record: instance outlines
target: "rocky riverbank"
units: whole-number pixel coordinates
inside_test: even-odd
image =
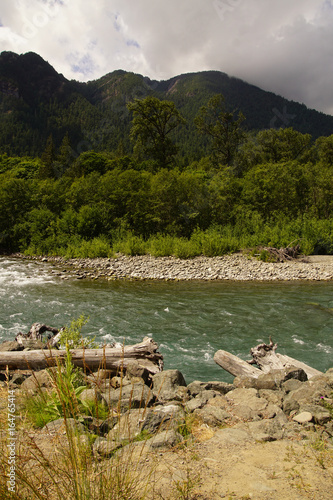
[[[81,415],[76,419],[55,419],[39,430],[33,429],[28,430],[30,440],[26,455],[30,454],[29,447],[33,445],[33,452],[41,450],[44,457],[52,462],[56,453],[59,461],[59,447],[65,454],[73,428],[79,433],[81,448],[88,447],[96,460],[106,468],[112,466],[111,460],[125,460],[133,474],[137,470],[147,471],[153,466],[155,476],[150,476],[157,497],[148,495],[144,498],[199,498],[203,499],[240,498],[297,500],[302,498],[325,499],[331,497],[333,472],[333,441],[332,412],[333,369],[307,380],[306,373],[298,369],[283,370],[261,376],[256,380],[249,378],[235,378],[233,385],[218,381],[206,382],[195,381],[188,385],[179,370],[169,370],[155,374],[148,382],[138,377],[134,366],[121,378],[111,371],[102,370],[87,377],[85,390],[79,394],[80,400],[95,405],[97,401],[108,409],[110,415],[103,419]],[[41,392],[45,399],[54,386],[54,380],[46,369],[32,375],[15,373],[8,385],[14,391],[19,401],[27,394],[35,398]],[[180,488],[192,496],[174,496]],[[19,438],[23,445],[27,430]]]
[[[79,259],[67,259],[60,257],[40,257],[36,259],[51,263],[56,268],[53,272],[63,278],[117,280],[115,279],[152,280],[201,280],[205,281],[216,280],[257,281],[289,281],[296,280],[319,281],[328,281],[333,279],[333,256],[311,256],[280,262],[264,262],[243,254],[233,254],[219,257],[198,257],[191,259],[179,259],[172,257],[153,257],[149,255],[131,257],[131,256],[118,255],[113,258]]]

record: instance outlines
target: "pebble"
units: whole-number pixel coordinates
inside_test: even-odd
[[[191,259],[181,259],[173,257],[153,257],[149,255],[131,257],[118,254],[115,258],[75,259],[67,259],[60,257],[48,257],[48,262],[54,265],[63,272],[68,274],[72,272],[79,279],[99,279],[104,280],[127,279],[187,281],[191,280],[204,281],[221,280],[244,281],[331,281],[333,277],[333,256],[319,262],[312,261],[305,258],[298,259],[281,263],[266,263],[242,254],[235,254],[218,257],[206,257],[202,256]],[[45,257],[35,258],[42,261]]]

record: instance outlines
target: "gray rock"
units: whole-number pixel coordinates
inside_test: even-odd
[[[286,414],[290,414],[293,411],[298,411],[301,404],[310,404],[319,401],[321,397],[329,396],[331,392],[331,388],[327,382],[327,378],[324,376],[312,377],[309,381],[305,382],[297,389],[293,391],[289,392],[284,400],[283,405],[283,410]]]
[[[306,404],[306,405],[302,404],[300,408],[303,412],[309,412],[312,414],[314,422],[319,425],[323,425],[330,421],[332,417],[328,409],[325,408],[319,405],[310,405]]]
[[[39,350],[44,348],[46,346],[40,340],[24,339],[22,342],[22,344],[24,348],[25,351],[35,350]]]
[[[205,390],[201,392],[197,395],[197,396],[186,403],[185,406],[186,411],[191,412],[192,412],[197,409],[199,409],[206,405],[208,401],[215,397],[220,395],[220,393],[216,391],[210,390]]]
[[[6,341],[0,344],[0,352],[6,352],[21,351],[25,348],[16,341]]]
[[[152,434],[163,430],[176,429],[185,421],[185,413],[181,406],[172,404],[170,404],[163,406],[157,406],[149,410],[142,427],[142,429]]]
[[[192,396],[195,397],[201,392],[205,390],[214,390],[222,394],[225,394],[231,390],[235,389],[235,386],[232,384],[217,381],[207,382],[194,381],[187,386],[187,388]]]
[[[203,423],[213,427],[219,426],[225,422],[230,416],[228,412],[221,408],[216,406],[207,405],[202,408],[194,410],[194,413]]]
[[[68,432],[81,433],[85,433],[84,425],[72,418],[66,418],[66,422],[64,418],[60,418],[46,424],[41,430],[48,433],[57,434],[65,434]]]
[[[142,378],[147,385],[150,379],[150,373],[146,367],[140,365],[140,363],[135,361],[135,362],[129,364],[126,368],[126,375],[129,379],[136,378]]]
[[[259,397],[266,399],[268,402],[282,408],[283,400],[284,396],[285,396],[284,392],[280,390],[275,390],[261,389],[257,392],[259,392]]]
[[[146,441],[146,445],[152,450],[160,448],[173,448],[179,444],[183,441],[183,437],[179,433],[174,430],[166,430],[168,431],[163,431],[157,434],[152,438]]]
[[[121,447],[121,443],[107,439],[99,437],[95,440],[93,447],[93,453],[102,457],[107,458],[112,456],[115,452],[115,451]]]
[[[254,441],[249,431],[243,428],[231,427],[233,428],[226,428],[218,430],[214,435],[212,439],[216,442],[223,444],[231,444],[233,445],[242,444],[245,442],[249,442]]]
[[[131,409],[121,416],[115,426],[108,432],[107,439],[110,441],[122,442],[125,441],[130,441],[136,438],[141,432],[143,424],[145,420],[146,410],[144,409]]]
[[[84,389],[79,396],[79,399],[82,401],[89,402],[87,401],[94,402],[99,402],[106,401],[102,397],[100,393],[100,392],[95,389]]]
[[[282,383],[282,388],[287,394],[292,391],[297,390],[302,384],[303,383],[299,380],[291,378],[286,381]]]
[[[310,412],[306,411],[304,411],[298,414],[293,417],[293,420],[301,424],[310,422],[312,420],[313,416]]]
[[[52,379],[50,373],[50,369],[45,369],[34,373],[21,384],[20,388],[22,392],[28,392],[32,394],[35,394],[39,392],[41,388],[52,388],[53,384]]]
[[[283,429],[281,424],[277,420],[273,419],[263,420],[253,422],[249,422],[247,425],[249,430],[256,441],[265,441],[263,442],[279,440],[283,438]]]
[[[226,394],[226,398],[232,406],[230,411],[232,412],[233,416],[237,417],[243,420],[257,420],[263,417],[263,413],[268,406],[268,402],[266,399],[258,397],[258,391],[253,388],[245,389],[239,388]]]
[[[156,397],[160,400],[169,401],[177,398],[177,391],[179,387],[186,387],[186,383],[184,378],[182,374],[179,370],[168,370],[157,373],[153,377],[153,392]]]
[[[102,392],[102,395],[105,400],[110,408],[117,409],[119,405],[123,412],[130,409],[149,407],[153,404],[155,400],[154,396],[147,386],[142,383],[137,383],[116,389],[111,389],[108,391]]]

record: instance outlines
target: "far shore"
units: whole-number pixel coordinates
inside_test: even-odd
[[[149,255],[137,256],[127,256],[120,254],[112,258],[92,258],[69,259],[51,256],[28,257],[15,253],[12,257],[48,262],[54,266],[53,272],[63,279],[114,280],[120,279],[139,280],[208,281],[224,280],[233,281],[329,281],[333,280],[333,256],[314,255],[301,257],[283,262],[264,262],[240,253],[216,257],[208,257],[202,256],[191,259],[181,259],[173,257],[153,257]]]

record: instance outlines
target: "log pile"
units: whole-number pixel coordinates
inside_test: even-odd
[[[290,247],[290,246],[283,248],[278,249],[274,247],[260,247],[259,250],[267,252],[273,261],[278,262],[282,262],[289,261],[295,259],[296,259],[300,252],[300,245],[295,245],[297,246]]]
[[[269,344],[262,343],[256,346],[249,351],[252,356],[252,360],[245,361],[234,355],[226,351],[222,350],[217,351],[214,356],[214,361],[225,370],[236,377],[246,377],[257,378],[264,373],[268,373],[274,370],[280,370],[288,368],[295,368],[302,369],[307,375],[308,379],[316,375],[322,374],[323,373],[295,359],[285,355],[280,354],[276,352],[277,344],[270,339]]]

